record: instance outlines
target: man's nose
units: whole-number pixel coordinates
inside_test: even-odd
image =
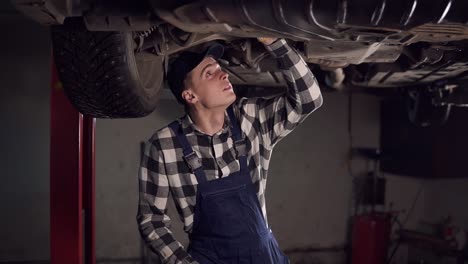
[[[221,71],[221,77],[220,75],[221,80],[227,80],[229,76],[229,74],[227,72],[223,71]]]

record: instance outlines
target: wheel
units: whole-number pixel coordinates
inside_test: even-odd
[[[410,122],[418,126],[427,127],[433,125],[442,125],[447,121],[450,114],[451,105],[443,105],[439,106],[434,104],[434,96],[437,96],[428,91],[422,90],[418,90],[414,89],[407,92],[406,97],[406,106],[408,117]]]
[[[70,101],[81,113],[101,118],[132,118],[145,116],[153,111],[157,103],[157,98],[163,82],[163,57],[144,52],[135,53],[132,32],[88,32],[81,18],[72,18],[65,21],[64,25],[52,26],[52,35],[53,53],[57,69],[66,94]]]

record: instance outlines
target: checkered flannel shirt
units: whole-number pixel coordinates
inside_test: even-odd
[[[266,220],[265,192],[270,159],[273,147],[303,121],[309,114],[322,105],[322,97],[316,80],[307,65],[297,52],[288,45],[285,40],[281,39],[266,47],[277,60],[288,87],[287,92],[283,95],[268,99],[258,98],[240,98],[233,106],[245,138],[248,152],[248,165],[252,181],[256,185],[257,195]],[[147,143],[139,172],[139,187],[140,193],[137,220],[141,235],[151,249],[160,255],[164,263],[175,264],[184,263],[196,263],[180,243],[174,237],[170,229],[170,219],[167,214],[167,198],[171,192],[179,215],[184,224],[184,230],[190,234],[192,228],[197,190],[197,180],[184,161],[181,145],[170,128],[165,127],[155,132]],[[203,167],[208,180],[226,177],[240,169],[233,144],[230,121],[226,114],[224,128],[212,136],[207,135],[200,131],[187,114],[179,120],[183,131],[196,154],[201,158]]]

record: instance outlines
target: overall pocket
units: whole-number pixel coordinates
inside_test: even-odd
[[[236,186],[237,187],[202,194],[200,204],[201,207],[200,212],[199,227],[205,235],[214,236],[220,238],[231,238],[238,237],[244,233],[244,226],[243,226],[246,209],[241,200],[241,195],[246,189],[246,185]]]

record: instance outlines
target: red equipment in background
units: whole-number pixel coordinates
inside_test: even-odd
[[[50,119],[51,138],[50,145],[50,250],[51,264],[95,264],[95,146],[95,118],[82,115],[73,107],[65,95],[58,77],[56,66],[52,65]]]
[[[387,252],[390,240],[391,222],[391,215],[384,213],[374,213],[376,212],[357,216],[354,219],[352,239],[352,264],[385,264],[387,260]]]

